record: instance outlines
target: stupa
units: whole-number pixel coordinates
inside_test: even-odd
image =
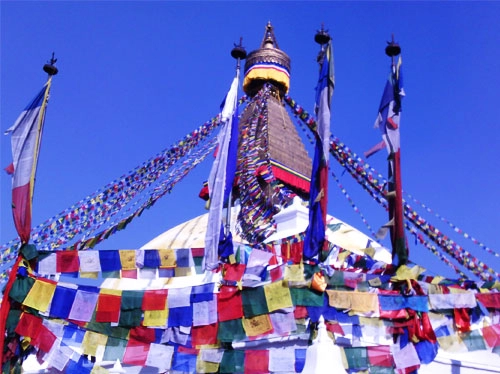
[[[239,117],[237,163],[231,198],[226,206],[225,225],[233,234],[233,253],[221,257],[215,269],[207,270],[203,265],[208,214],[202,215],[166,231],[139,249],[95,250],[94,246],[117,230],[123,228],[153,202],[172,187],[169,180],[159,186],[146,204],[111,228],[89,236],[64,249],[64,238],[52,243],[48,231],[41,230],[36,237],[37,248],[23,251],[22,269],[16,273],[10,298],[13,307],[7,323],[7,343],[4,348],[4,368],[20,366],[24,357],[36,354],[48,370],[71,373],[117,372],[188,373],[261,373],[338,372],[403,373],[455,370],[500,372],[499,285],[494,282],[474,282],[426,276],[420,267],[393,266],[390,251],[352,226],[330,215],[326,219],[326,254],[324,258],[305,259],[303,255],[305,231],[310,223],[308,207],[312,164],[287,109],[306,125],[314,128],[316,120],[296,105],[289,95],[291,63],[287,54],[279,49],[272,25],[267,23],[260,48],[248,54],[243,78],[244,108]],[[228,124],[218,117],[202,128],[193,132],[175,146],[95,196],[89,202],[97,221],[119,194],[137,190],[134,184],[144,178],[153,180],[183,156],[216,127],[223,127]],[[54,231],[89,221],[78,205],[79,211],[66,212],[47,227]],[[459,361],[466,351],[480,351],[487,363]],[[325,369],[319,356],[333,352]],[[339,142],[332,145],[329,152],[346,151]],[[71,240],[76,230],[66,235]],[[91,277],[94,283],[83,285]],[[322,45],[330,40],[321,37]],[[345,163],[354,159],[346,156]]]

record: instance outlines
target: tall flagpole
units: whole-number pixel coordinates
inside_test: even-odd
[[[237,111],[237,97],[239,82],[239,69],[237,69],[236,75],[226,96],[221,110],[220,119],[222,127],[218,136],[218,142],[219,146],[217,155],[211,169],[208,181],[208,186],[210,198],[210,202],[207,227],[205,238],[205,243],[204,270],[210,272],[214,270],[219,266],[219,257],[225,257],[226,252],[232,252],[232,241],[230,238],[230,234],[221,241],[221,235],[224,236],[223,215],[223,210],[224,202],[229,200],[229,193],[232,187],[233,182],[231,178],[234,174],[236,161],[235,146],[237,147],[237,117],[234,116]]]
[[[241,37],[238,45],[234,44],[234,48],[231,51],[231,56],[236,59],[237,63],[236,64],[236,68],[237,76],[239,76],[241,65],[241,60],[246,59],[247,53],[245,49],[242,44],[242,37]],[[228,199],[227,197],[226,220],[226,225],[224,233],[226,237],[230,234],[231,220],[231,212],[232,190],[232,186],[229,186]],[[239,129],[236,129],[235,133],[239,133]],[[237,136],[236,139],[232,139],[232,141],[238,141]]]
[[[46,86],[47,85],[42,105],[38,122],[36,142],[34,155],[34,162],[30,179],[30,196],[33,197],[36,174],[38,159],[39,154],[41,145],[41,140],[43,132],[43,128],[45,119],[46,109],[50,92],[52,80],[52,77],[58,73],[58,70],[55,64],[57,60],[54,56],[53,52],[51,59],[48,63],[44,65],[43,70],[48,74]]]
[[[0,363],[3,373],[4,365],[4,353],[5,347],[6,323],[10,309],[10,302],[9,295],[17,275],[19,266],[24,259],[22,252],[23,249],[29,242],[31,227],[31,209],[36,169],[40,148],[46,109],[51,85],[52,77],[58,73],[58,69],[54,66],[57,59],[54,59],[54,52],[50,61],[42,67],[48,75],[47,81],[44,87],[44,92],[42,102],[36,120],[36,134],[34,139],[31,169],[29,172],[29,193],[27,203],[25,207],[27,211],[23,212],[26,216],[22,221],[26,221],[24,230],[21,230],[16,222],[16,228],[21,239],[18,256],[15,263],[10,272],[8,281],[5,287],[0,308]],[[18,120],[13,127],[20,125],[26,120],[31,120],[30,116],[24,116]],[[14,132],[16,128],[12,128],[8,130]],[[17,164],[15,168],[25,166]],[[22,171],[13,169],[14,173]],[[10,371],[10,364],[7,370]],[[13,191],[13,201],[15,199]]]
[[[394,224],[390,226],[391,232],[392,256],[397,259],[395,265],[399,266],[407,264],[409,255],[408,247],[404,229],[404,218],[401,173],[401,148],[399,143],[396,149],[392,148],[389,155],[389,163],[388,167],[389,171],[389,182],[388,186],[389,192],[388,196],[389,206],[389,218]],[[396,63],[395,59],[401,52],[401,48],[394,40],[394,35],[392,35],[392,39],[385,48],[385,54],[391,58],[391,77],[393,88],[395,113],[399,116],[400,107],[401,105],[400,100],[399,67]],[[397,128],[398,134],[398,138],[400,135],[399,128]],[[396,126],[399,127],[399,122]]]
[[[327,244],[325,237],[328,191],[328,174],[329,154],[330,122],[331,115],[330,106],[334,87],[333,56],[332,39],[323,25],[315,36],[315,40],[321,47],[317,60],[320,66],[319,78],[316,90],[316,96],[315,111],[317,118],[317,128],[315,134],[315,148],[311,176],[309,199],[309,224],[305,233],[303,255],[304,260],[311,261],[323,261]]]
[[[320,175],[321,185],[320,196],[320,204],[324,229],[326,230],[326,222],[328,206],[328,179],[330,147],[329,142],[330,137],[331,109],[331,101],[335,84],[332,38],[322,23],[321,28],[315,35],[314,39],[320,46],[320,51],[318,55],[317,60],[320,66],[320,71],[326,72],[326,76],[322,78],[326,80],[326,92],[324,93],[326,97],[326,102],[318,98],[316,110],[318,118],[318,134],[323,147],[323,154],[325,165],[321,168]],[[319,260],[324,261],[328,253],[328,242],[323,239],[323,244],[319,251]]]

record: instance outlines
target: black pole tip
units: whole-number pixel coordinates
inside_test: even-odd
[[[234,47],[231,51],[231,56],[236,59],[242,59],[240,60],[246,59],[247,55],[247,53],[245,49],[242,45],[242,39],[240,36],[240,40],[239,44],[234,43]]]
[[[385,51],[386,55],[390,57],[394,57],[400,54],[401,52],[401,48],[398,43],[395,42],[394,38],[394,34],[392,34],[392,40],[389,42],[387,42],[388,45],[386,46]]]
[[[326,31],[324,28],[324,24],[322,24],[320,30],[317,30],[317,31],[314,38],[315,42],[321,45],[327,44],[331,39],[327,29]]]
[[[49,64],[45,64],[43,67],[43,69],[47,74],[52,76],[57,74],[58,72],[58,68],[53,65]]]
[[[52,76],[57,74],[58,72],[58,70],[55,64],[57,61],[57,60],[54,56],[54,51],[52,54],[51,60],[46,63],[43,67],[43,69],[48,75]]]

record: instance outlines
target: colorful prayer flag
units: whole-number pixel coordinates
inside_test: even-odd
[[[400,122],[401,102],[405,94],[403,86],[402,71],[401,67],[402,63],[401,57],[400,55],[397,65],[392,65],[390,74],[385,86],[379,108],[379,112],[375,122],[375,128],[379,128],[380,130],[388,152],[390,154],[397,152],[400,147],[400,134],[399,130]],[[370,153],[370,155],[382,148],[380,147],[377,149],[372,148],[373,152]]]
[[[222,128],[218,138],[219,150],[211,170],[209,178],[209,186],[210,204],[207,229],[205,240],[205,262],[204,266],[205,270],[212,270],[216,268],[218,263],[219,241],[222,222],[222,213],[225,197],[226,197],[225,190],[232,188],[232,180],[234,177],[234,171],[236,163],[237,137],[237,120],[234,122],[234,115],[237,105],[237,97],[239,77],[239,70],[238,70],[225,100],[224,107],[221,114]],[[236,136],[236,140],[231,143],[232,136]],[[233,131],[233,127],[236,127],[236,132]],[[230,207],[230,203],[228,203],[228,210]],[[229,179],[231,184],[228,187]],[[231,169],[228,174],[228,168]]]
[[[11,134],[11,141],[13,161],[6,169],[9,174],[12,174],[12,207],[14,223],[22,243],[28,243],[30,237],[31,225],[32,201],[37,162],[39,153],[41,136],[43,128],[45,110],[50,88],[51,78],[19,116],[15,123],[4,134]]]
[[[395,223],[390,227],[391,234],[393,264],[400,266],[406,264],[408,257],[408,248],[404,232],[403,211],[402,190],[400,166],[400,122],[401,102],[405,94],[403,87],[402,70],[401,68],[402,62],[400,55],[397,64],[394,63],[394,55],[392,58],[391,71],[385,86],[379,107],[379,111],[375,123],[375,128],[379,128],[382,134],[382,139],[386,146],[389,156],[390,163],[389,172],[389,192],[394,192],[393,197],[389,199],[389,219]],[[364,153],[367,157],[371,155],[381,148],[380,144]]]
[[[330,129],[330,105],[334,87],[333,50],[331,40],[325,49],[321,66],[320,75],[316,91],[316,113],[318,120],[318,127],[316,135],[316,142],[311,181],[309,208],[309,225],[306,231],[304,247],[304,258],[309,260],[317,256],[324,244],[325,235],[328,186],[327,184],[328,174],[329,145]]]

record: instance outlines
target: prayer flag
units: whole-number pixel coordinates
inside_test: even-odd
[[[229,286],[223,286],[217,295],[217,299],[219,322],[222,322],[235,319],[240,319],[243,315],[243,306],[241,292],[237,287]]]
[[[293,307],[293,305],[289,287],[283,285],[283,282],[275,282],[266,285],[263,287],[268,310],[271,312],[282,309]]]
[[[23,302],[24,305],[28,306],[37,310],[45,313],[49,307],[56,289],[56,284],[49,280],[41,279],[37,279]]]
[[[144,311],[144,317],[142,323],[143,326],[150,327],[166,327],[169,316],[169,308],[162,310],[148,310]]]
[[[45,110],[50,88],[51,78],[35,97],[29,105],[25,108],[16,121],[4,134],[11,134],[11,141],[13,162],[6,169],[9,174],[12,174],[12,209],[15,226],[22,243],[28,243],[30,237],[31,227],[31,209],[37,161],[40,147],[40,141],[43,128]]]
[[[165,310],[166,307],[168,290],[166,288],[161,290],[146,290],[143,297],[142,304],[142,310],[146,311],[147,310]]]
[[[34,338],[42,326],[42,319],[31,314],[24,312],[21,316],[20,320],[18,324],[15,329],[15,332],[22,336]]]
[[[406,264],[408,257],[408,249],[404,231],[404,227],[402,189],[400,166],[400,122],[401,102],[405,94],[403,87],[402,71],[401,67],[402,61],[400,56],[397,63],[392,62],[390,75],[386,83],[379,107],[379,112],[375,122],[375,127],[380,129],[384,141],[389,155],[390,164],[389,171],[389,192],[394,192],[394,196],[389,199],[389,219],[395,223],[390,227],[392,247],[393,264],[400,266]],[[374,154],[373,148],[368,153]]]
[[[330,105],[334,87],[333,50],[331,40],[327,46],[324,52],[321,64],[320,76],[316,90],[316,113],[318,120],[318,126],[316,136],[316,142],[311,179],[309,206],[309,224],[305,234],[303,255],[305,259],[309,260],[317,256],[324,245],[326,223],[328,166],[329,152],[330,124]]]
[[[104,352],[106,345],[108,337],[107,335],[102,334],[91,331],[86,331],[84,337],[82,344],[82,350],[84,354],[96,357],[98,353],[100,347],[102,347],[102,352]]]
[[[297,325],[294,317],[293,308],[289,308],[282,311],[277,311],[269,315],[271,320],[272,326],[275,333],[279,335],[285,335],[285,336],[289,334],[293,331],[297,331]]]
[[[218,323],[202,326],[192,326],[192,343],[193,347],[204,345],[212,345],[217,344],[217,339]]]
[[[493,347],[500,346],[500,324],[496,324],[491,326],[486,326],[482,329],[483,335],[485,341],[488,345],[489,347]]]
[[[56,251],[56,271],[59,273],[65,273],[78,272],[80,268],[79,260],[78,251]]]
[[[37,331],[36,336],[32,337],[31,344],[36,347],[37,347],[42,351],[48,353],[51,349],[53,347],[54,343],[57,339],[54,333],[49,330],[46,326],[42,325]]]
[[[399,130],[401,106],[402,99],[405,95],[403,87],[402,71],[401,66],[403,64],[400,56],[397,65],[392,65],[390,74],[385,86],[379,108],[379,112],[375,122],[375,128],[379,128],[389,154],[397,152],[400,147],[400,135]],[[371,154],[375,153],[378,149],[372,152]]]
[[[235,78],[234,78],[230,89],[226,97],[224,105],[221,115],[222,127],[218,137],[219,150],[210,172],[209,181],[210,207],[209,212],[208,223],[205,240],[205,262],[204,266],[205,270],[212,270],[216,268],[218,263],[218,253],[220,234],[222,222],[222,213],[224,202],[226,196],[225,189],[232,188],[232,178],[234,178],[234,173],[236,160],[237,138],[237,120],[233,121],[233,115],[236,111],[239,76],[238,70]],[[230,145],[232,136],[236,136],[236,139]],[[228,168],[232,170],[232,175],[228,175]],[[231,185],[227,185],[231,178]],[[230,208],[230,204],[228,204],[228,209]]]
[[[268,370],[271,372],[287,372],[291,373],[295,372],[295,349],[292,347],[281,347],[277,348],[269,348],[269,365]]]
[[[146,365],[151,366],[158,368],[160,372],[168,371],[171,367],[172,359],[174,352],[174,348],[170,346],[159,344],[152,343],[149,350],[146,361]]]
[[[214,299],[210,301],[204,301],[193,303],[193,327],[198,326],[213,324],[218,321],[217,310],[217,301],[218,300]]]
[[[101,293],[99,294],[95,318],[96,322],[113,322],[118,323],[119,319],[121,300],[121,291],[107,290],[101,290]]]
[[[193,325],[193,307],[192,305],[185,307],[169,308],[168,319],[168,327],[176,326],[180,326],[189,327]]]
[[[368,346],[367,349],[368,360],[371,367],[372,366],[393,367],[394,364],[389,345],[386,346],[380,345],[376,346]]]
[[[67,318],[71,310],[77,291],[76,287],[75,289],[58,285],[55,289],[51,304],[50,315],[51,317],[60,318]]]
[[[244,367],[244,372],[247,373],[259,374],[260,373],[269,373],[269,351],[264,349],[260,350],[245,350]]]
[[[122,362],[126,364],[137,366],[144,366],[147,360],[149,349],[150,344],[131,338],[128,342]]]
[[[243,372],[244,370],[245,351],[241,350],[225,350],[223,354],[222,360],[220,364],[220,373],[230,373]]]
[[[242,321],[243,327],[247,336],[250,337],[258,337],[263,335],[272,333],[273,330],[269,314],[264,314],[256,316],[249,318],[243,318]]]
[[[89,322],[91,319],[95,309],[98,299],[98,293],[85,291],[86,290],[79,289],[76,293],[75,298],[68,317],[70,319],[77,321]]]
[[[242,302],[244,315],[246,318],[250,318],[256,316],[269,313],[269,310],[266,301],[266,297],[265,292],[263,287],[258,287],[252,288],[248,287],[243,289],[241,293],[242,297]]]

